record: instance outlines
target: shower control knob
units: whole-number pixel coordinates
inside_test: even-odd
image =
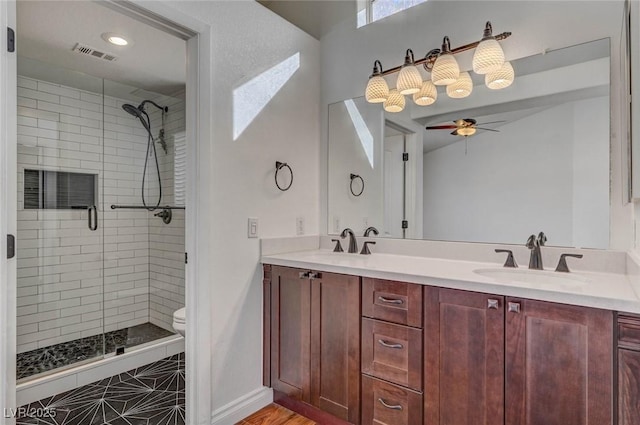
[[[162,219],[165,224],[169,224],[171,222],[172,218],[172,214],[171,209],[167,208],[166,208],[159,212],[153,215]]]

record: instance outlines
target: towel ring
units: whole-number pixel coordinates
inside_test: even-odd
[[[351,173],[350,176],[350,190],[353,196],[359,197],[363,192],[364,190],[365,184],[363,178],[359,175]],[[355,179],[359,179],[361,181],[362,187],[360,191],[361,192],[355,193],[354,190],[353,185]]]
[[[286,163],[280,162],[281,161],[276,161],[276,166],[275,175],[274,177],[275,183],[278,189],[282,191],[288,191],[291,186],[293,182],[293,172],[290,166]],[[285,167],[288,169],[291,176],[291,179],[287,187],[282,188],[278,182],[278,172]]]

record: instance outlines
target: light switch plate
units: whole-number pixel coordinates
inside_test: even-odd
[[[258,238],[259,233],[258,222],[258,218],[254,218],[250,217],[249,219],[248,217],[248,238]]]

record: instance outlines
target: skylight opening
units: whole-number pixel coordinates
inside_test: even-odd
[[[358,2],[359,6],[359,10],[357,14],[357,26],[358,28],[405,10],[422,3],[426,2],[428,0],[362,0]]]
[[[233,141],[237,140],[239,137],[300,67],[300,53],[298,52],[276,65],[260,74],[237,88],[233,92]]]
[[[344,100],[344,102],[351,120],[353,124],[365,154],[372,169],[374,168],[373,137],[357,107],[352,99]]]

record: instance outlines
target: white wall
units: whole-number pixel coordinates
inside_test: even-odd
[[[431,0],[402,13],[397,14],[359,29],[355,28],[355,17],[346,19],[338,28],[321,39],[322,59],[322,96],[323,130],[327,120],[327,105],[345,99],[361,96],[375,59],[380,59],[385,69],[402,64],[404,50],[411,47],[418,56],[424,55],[428,49],[440,47],[443,36],[449,35],[453,47],[479,39],[486,21],[491,19],[495,33],[510,31],[514,34],[502,43],[507,58],[515,59],[540,53],[548,49],[555,49],[606,37],[611,37],[611,73],[612,77],[611,96],[611,248],[626,249],[632,246],[633,235],[632,228],[633,218],[632,207],[625,202],[626,131],[622,126],[621,97],[622,89],[616,76],[620,75],[620,52],[623,17],[623,1],[552,1],[548,2],[528,1],[445,1]],[[320,194],[326,203],[326,189]],[[326,143],[326,130],[321,140]],[[322,165],[321,171],[326,173],[326,166]],[[327,164],[325,155],[321,163]],[[470,61],[469,54],[464,61]]]
[[[318,233],[319,101],[319,42],[255,2],[181,2],[168,3],[181,13],[210,25],[212,38],[203,42],[211,45],[211,116],[203,119],[210,121],[210,145],[197,148],[201,152],[211,152],[206,158],[199,157],[200,175],[211,175],[209,185],[197,195],[199,203],[210,206],[204,221],[210,231],[207,235],[210,258],[200,258],[204,279],[194,285],[208,285],[211,294],[212,404],[214,412],[262,387],[262,277],[258,239],[247,239],[247,217],[258,217],[260,237],[291,236],[296,234],[296,217],[304,217],[306,234]],[[300,56],[300,67],[237,140],[233,140],[233,89],[298,52]],[[293,168],[295,179],[290,191],[280,192],[273,183],[276,160],[286,162]]]
[[[522,244],[528,235],[544,231],[549,237],[548,245],[607,248],[609,240],[608,145],[605,140],[608,132],[608,97],[599,97],[555,106],[501,126],[499,133],[479,133],[465,140],[460,138],[451,144],[424,154],[424,234],[426,239]]]

